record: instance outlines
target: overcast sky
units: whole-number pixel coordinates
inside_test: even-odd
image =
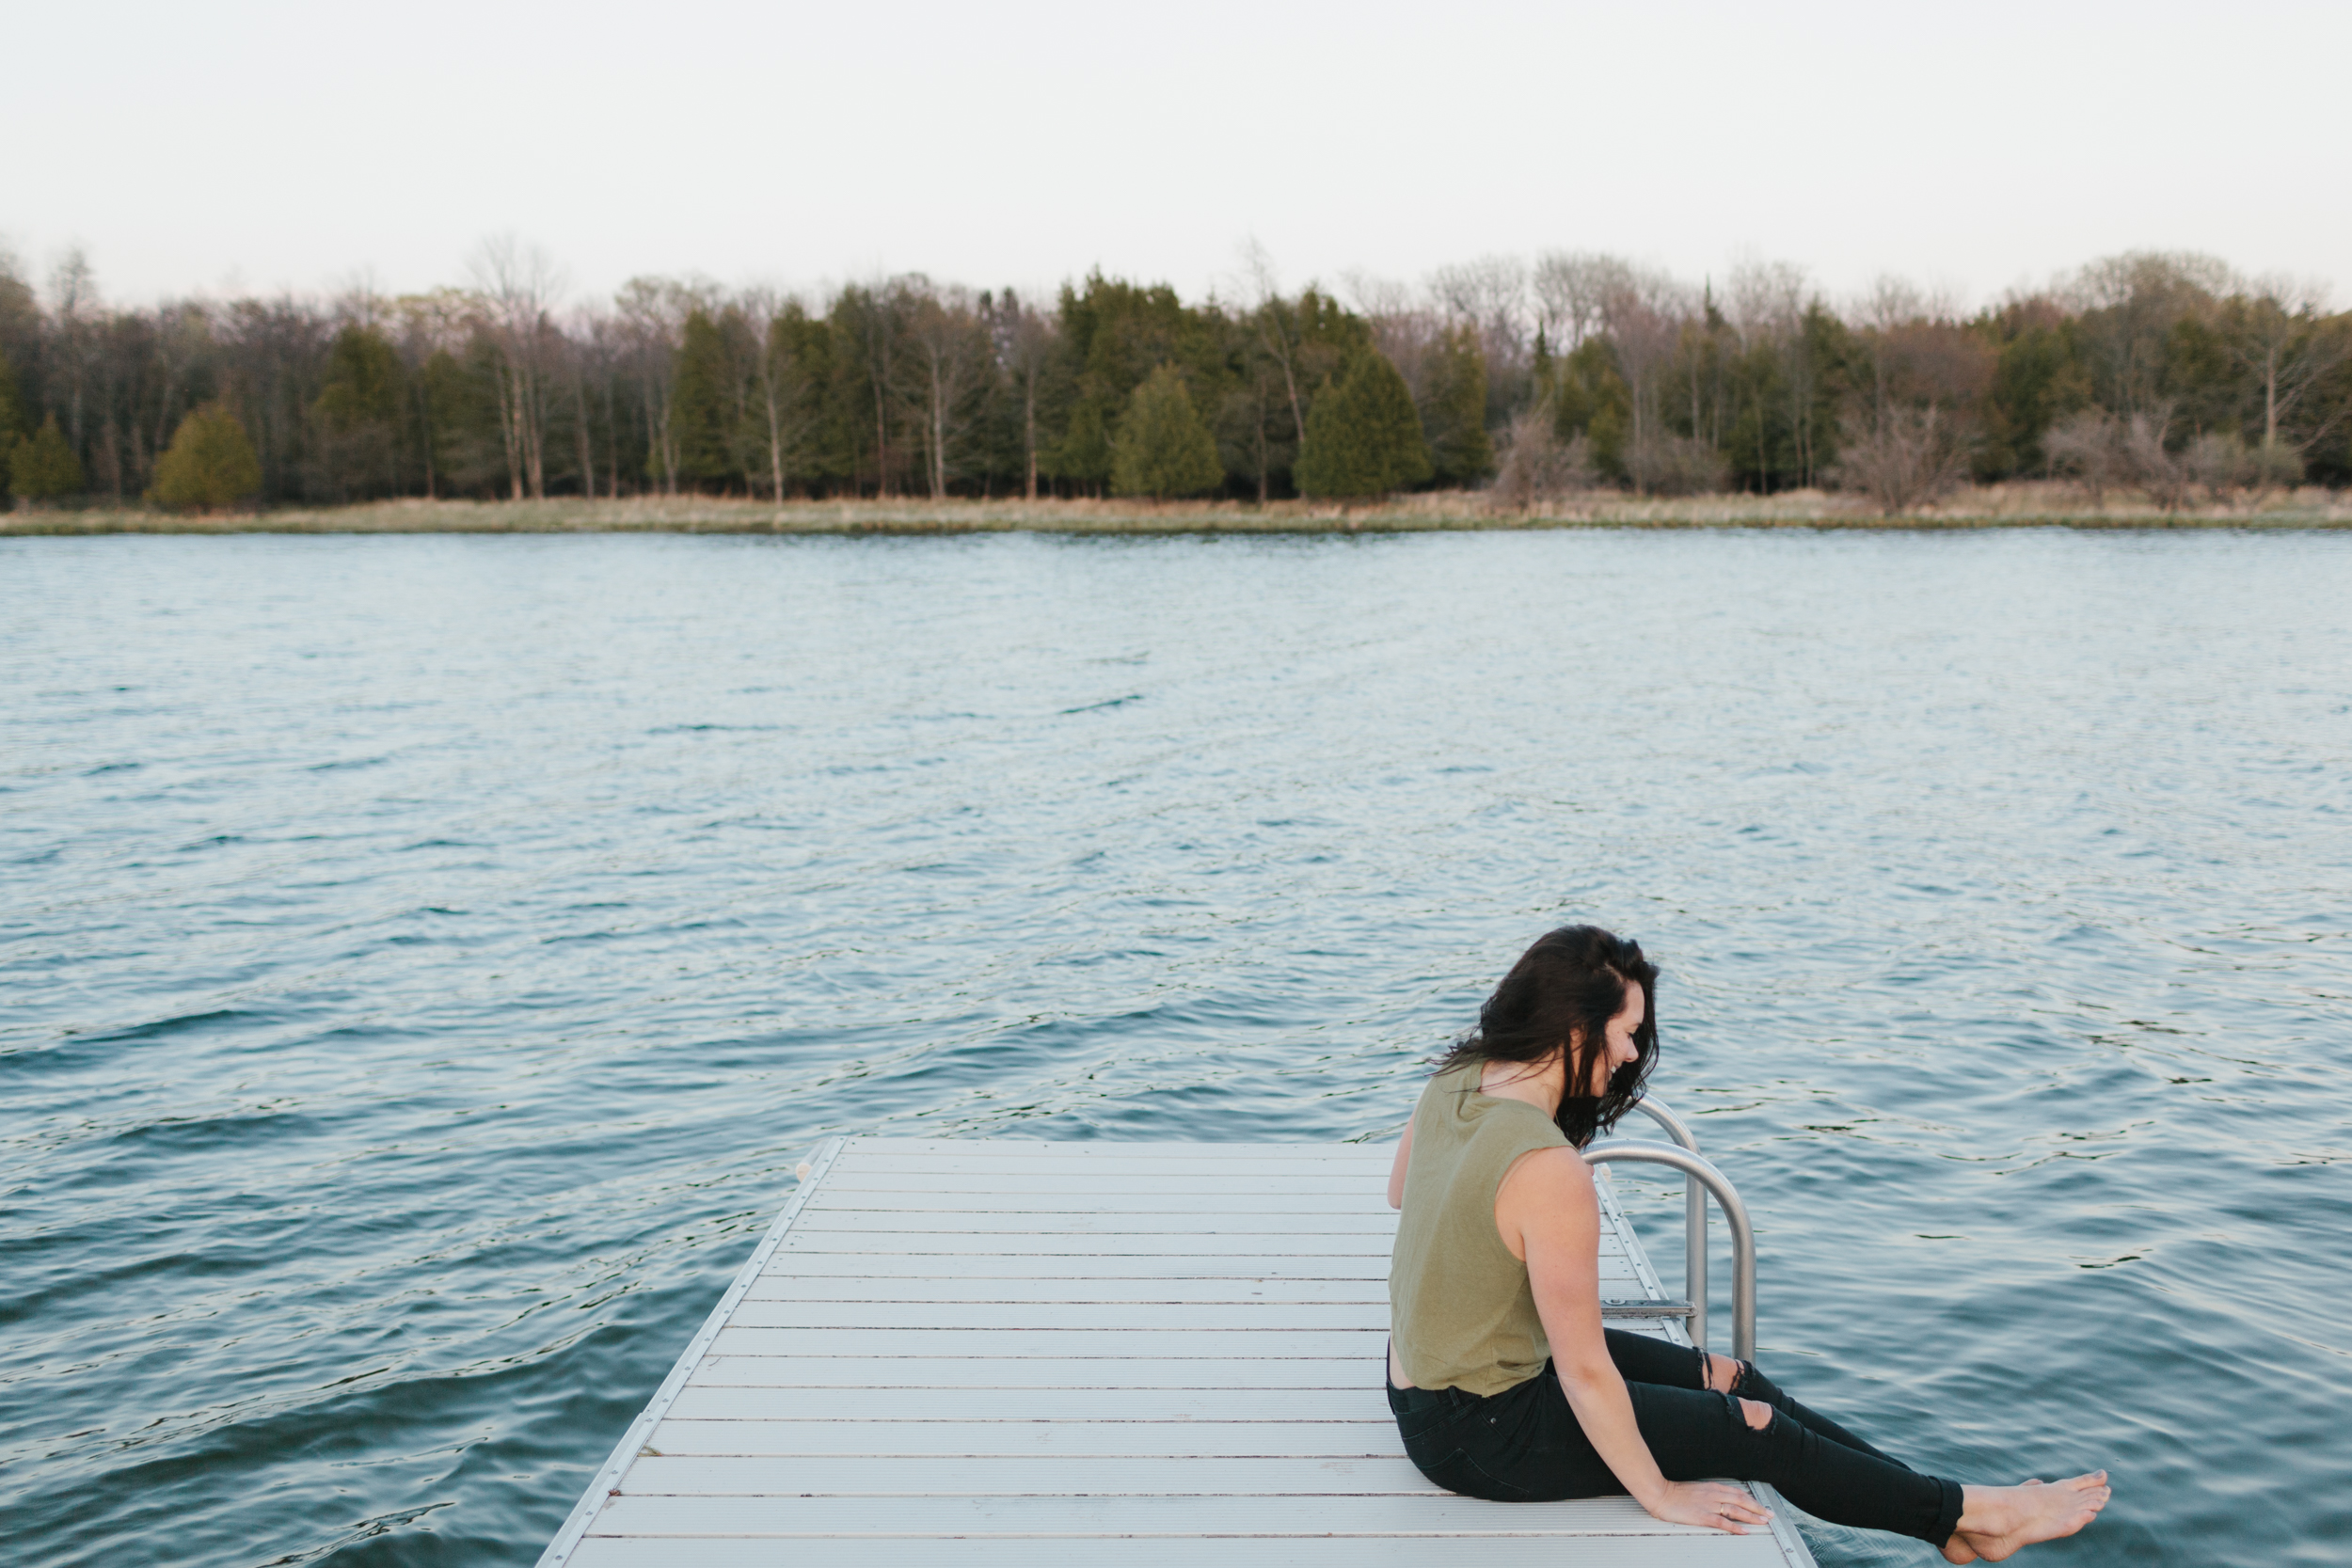
[[[364,274],[388,293],[458,281],[484,237],[508,232],[554,255],[580,300],[645,272],[803,286],[903,270],[984,286],[1049,286],[1095,267],[1200,295],[1232,277],[1242,241],[1261,240],[1290,284],[1360,271],[1411,280],[1447,261],[1559,248],[1615,250],[1700,278],[1749,256],[1799,262],[1835,297],[1897,272],[1971,304],[2127,247],[2203,249],[2247,271],[2317,276],[2352,305],[2352,134],[2345,121],[2352,4],[2238,3],[1704,4],[1201,0],[1187,5],[1010,4],[448,3],[371,7],[239,1],[79,4],[15,8],[0,117],[0,237],[39,277],[68,245],[86,246],[108,298],[339,287]]]

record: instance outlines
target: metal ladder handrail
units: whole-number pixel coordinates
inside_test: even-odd
[[[1686,1124],[1663,1104],[1645,1095],[1635,1106],[1655,1120],[1674,1141],[1671,1145],[1629,1138],[1599,1145],[1583,1152],[1589,1164],[1625,1162],[1661,1164],[1683,1171],[1686,1190],[1686,1275],[1691,1338],[1698,1347],[1706,1347],[1708,1320],[1708,1227],[1705,1198],[1710,1193],[1724,1211],[1734,1238],[1734,1356],[1751,1360],[1755,1347],[1755,1263],[1753,1229],[1742,1202],[1724,1173],[1698,1153],[1698,1144]]]
[[[1708,1338],[1708,1214],[1705,1193],[1696,1179],[1685,1175],[1686,1263],[1686,1293],[1692,1306],[1688,1326],[1692,1342],[1704,1349]],[[1633,1106],[1658,1123],[1672,1142],[1693,1154],[1701,1153],[1698,1143],[1687,1124],[1662,1102],[1646,1094]]]

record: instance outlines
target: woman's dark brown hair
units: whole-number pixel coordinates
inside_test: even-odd
[[[1566,1140],[1580,1148],[1614,1124],[1639,1099],[1643,1085],[1657,1058],[1656,967],[1645,960],[1638,944],[1593,926],[1569,926],[1546,933],[1519,958],[1481,1008],[1477,1028],[1462,1037],[1438,1065],[1438,1072],[1472,1061],[1540,1062],[1566,1043],[1570,1048],[1566,1088],[1555,1119]],[[1637,1056],[1612,1073],[1603,1095],[1596,1099],[1587,1092],[1595,1062],[1606,1056],[1608,1022],[1624,1008],[1628,982],[1639,987],[1645,1000],[1644,1020],[1633,1035]]]

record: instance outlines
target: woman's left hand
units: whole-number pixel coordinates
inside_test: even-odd
[[[1745,1534],[1747,1525],[1768,1526],[1772,1515],[1753,1496],[1741,1488],[1719,1482],[1668,1482],[1664,1493],[1645,1507],[1652,1516],[1669,1522],[1716,1528],[1737,1534]]]

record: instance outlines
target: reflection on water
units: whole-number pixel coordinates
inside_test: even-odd
[[[2120,1490],[2105,1522],[2041,1560],[2269,1566],[2340,1561],[2347,1549],[2346,1052],[2352,1037],[2352,538],[2028,534],[1604,534],[1289,540],[123,539],[0,542],[0,1533],[50,1564],[528,1563],[700,1321],[820,1136],[838,1132],[1137,1139],[1388,1138],[1410,1105],[1416,1073],[1528,937],[1569,917],[1637,934],[1667,969],[1661,1088],[1740,1183],[1760,1223],[1763,1354],[1781,1380],[1927,1467],[1985,1480],[2109,1465]],[[1674,1193],[1635,1180],[1663,1269],[1679,1258]],[[1818,1530],[1826,1563],[1916,1560],[1911,1547]]]

